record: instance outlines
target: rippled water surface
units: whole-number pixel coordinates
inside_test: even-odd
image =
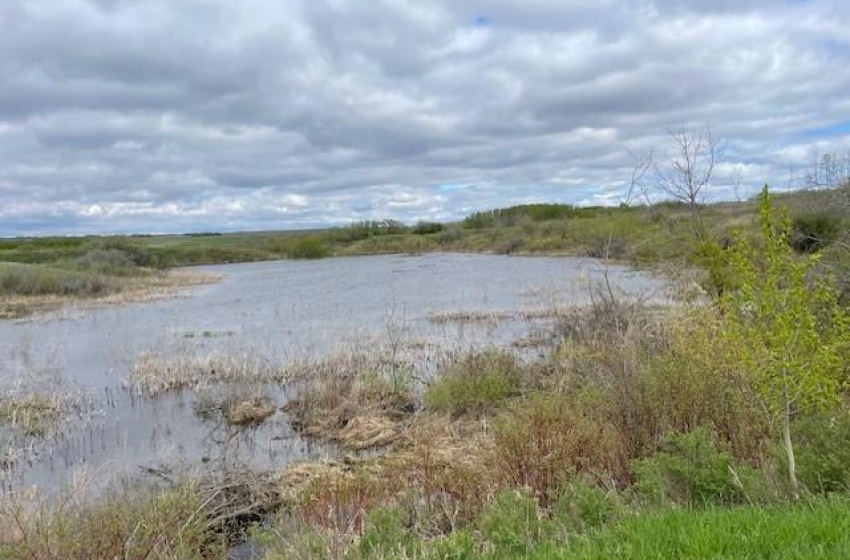
[[[405,337],[455,344],[505,343],[522,334],[528,324],[508,324],[483,328],[429,321],[436,313],[456,311],[511,311],[590,301],[603,278],[601,263],[588,259],[441,254],[418,256],[376,256],[304,261],[282,261],[202,267],[223,277],[220,283],[195,288],[181,297],[153,302],[98,308],[69,308],[57,314],[25,322],[0,322],[0,382],[8,391],[33,376],[48,377],[81,394],[86,404],[79,416],[79,427],[72,416],[63,437],[49,445],[32,445],[15,467],[6,466],[5,486],[27,483],[51,486],[82,467],[124,472],[181,461],[206,463],[222,459],[223,450],[257,466],[280,466],[295,459],[333,452],[332,448],[311,446],[293,434],[284,414],[278,413],[258,429],[237,431],[201,420],[193,412],[193,395],[187,392],[144,399],[125,389],[129,368],[143,352],[248,352],[281,360],[296,356],[323,354],[344,339],[354,346],[381,339],[391,328],[404,330]],[[664,283],[648,274],[611,266],[608,279],[616,291],[664,301]],[[278,392],[276,404],[281,405],[286,392]]]

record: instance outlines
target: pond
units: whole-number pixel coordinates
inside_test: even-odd
[[[255,429],[236,429],[198,417],[194,391],[172,391],[151,398],[133,390],[129,371],[145,353],[202,355],[234,353],[263,357],[276,363],[329,352],[343,343],[360,350],[399,336],[416,348],[450,344],[468,347],[511,344],[541,322],[519,312],[589,302],[610,288],[620,297],[642,297],[661,304],[667,301],[666,283],[650,274],[604,264],[593,259],[444,254],[418,256],[374,256],[305,261],[281,261],[200,267],[204,271],[219,275],[222,281],[192,289],[179,297],[159,301],[104,307],[72,307],[32,321],[0,322],[0,386],[7,391],[22,390],[32,384],[71,392],[78,397],[72,413],[49,441],[15,438],[6,433],[0,440],[0,454],[8,447],[2,466],[2,485],[7,491],[21,485],[58,486],[82,472],[98,477],[167,469],[174,465],[206,465],[237,460],[256,468],[279,468],[292,461],[338,453],[333,447],[310,444],[297,436],[281,411]],[[287,391],[278,387],[272,395],[277,407],[285,403]],[[463,321],[460,317],[497,318],[501,320]]]

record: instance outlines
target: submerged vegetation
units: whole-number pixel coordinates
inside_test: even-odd
[[[265,389],[285,386],[288,400],[282,411],[303,437],[338,444],[343,458],[289,466],[261,483],[241,472],[211,485],[186,481],[114,491],[96,503],[7,501],[0,511],[0,558],[222,558],[226,545],[248,534],[268,559],[303,559],[676,558],[842,558],[850,555],[850,318],[848,311],[847,209],[831,201],[846,194],[842,189],[772,198],[766,189],[756,201],[701,208],[698,236],[690,209],[676,204],[610,209],[580,209],[555,205],[535,205],[477,214],[464,223],[438,227],[421,223],[416,231],[394,222],[369,222],[343,229],[281,237],[276,234],[184,236],[130,240],[151,263],[185,263],[216,246],[230,256],[250,247],[249,258],[296,257],[433,249],[579,253],[640,263],[675,263],[674,269],[702,271],[700,296],[664,310],[621,298],[607,289],[586,307],[528,311],[553,326],[532,353],[493,348],[446,355],[419,365],[394,336],[388,350],[366,345],[320,360],[275,365],[256,356],[142,355],[132,369],[129,382],[135,392],[150,395],[182,390],[196,391],[196,413],[222,416],[235,429],[250,429],[278,410]],[[27,266],[59,266],[90,274],[80,263],[105,259],[86,256],[91,239],[45,242],[42,256],[64,254],[62,264],[32,260]],[[489,314],[471,312],[430,316],[433,322],[497,322],[523,313]],[[0,255],[38,252],[21,241],[0,247]],[[219,383],[236,389],[217,394]]]

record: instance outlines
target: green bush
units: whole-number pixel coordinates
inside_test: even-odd
[[[73,266],[79,270],[88,271],[118,276],[124,276],[133,274],[137,272],[137,266],[134,260],[126,252],[116,249],[94,249],[86,252],[83,256],[79,257],[73,261]]]
[[[610,523],[621,517],[625,509],[618,494],[612,491],[607,491],[578,479],[567,484],[558,496],[551,509],[553,521],[558,527],[570,531],[583,532],[601,527]]]
[[[818,251],[837,238],[841,230],[841,217],[822,211],[799,215],[793,218],[789,242],[796,251],[803,253],[812,253]]]
[[[822,413],[795,421],[794,428],[797,441],[797,453],[796,457],[800,480],[806,489],[811,492],[821,493],[850,491],[850,413],[844,410],[831,414]]]
[[[393,554],[398,554],[406,558],[415,555],[420,542],[405,523],[405,514],[400,508],[377,508],[369,513],[367,521],[367,528],[361,537],[359,544],[359,551],[363,558],[387,557]]]
[[[445,228],[443,224],[435,222],[419,222],[411,228],[411,233],[418,235],[422,235],[431,234],[442,232]]]
[[[495,404],[519,393],[521,388],[522,370],[515,357],[510,352],[490,350],[468,356],[460,362],[452,366],[434,381],[425,391],[425,404],[430,410],[448,412],[457,415],[468,413],[482,412]]]
[[[719,450],[709,433],[703,427],[686,434],[672,434],[662,443],[662,450],[653,457],[636,462],[635,466],[638,482],[637,487],[642,494],[657,501],[669,500],[678,504],[697,506],[711,504],[736,503],[745,500],[743,489],[738,486],[733,474],[731,457],[728,452]]]
[[[287,258],[292,259],[319,259],[329,256],[329,250],[323,239],[317,236],[305,236],[291,239],[286,243],[280,249]]]
[[[44,296],[53,295],[76,296],[99,296],[113,291],[115,287],[109,279],[100,274],[86,273],[59,269],[44,265],[35,265],[0,263],[0,294],[6,295],[29,296]]]
[[[506,490],[499,494],[495,499],[482,513],[478,521],[478,525],[483,535],[495,548],[497,553],[522,553],[534,545],[542,535],[544,528],[538,506],[534,498],[525,491],[517,490]]]

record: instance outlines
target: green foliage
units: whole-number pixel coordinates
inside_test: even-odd
[[[411,233],[418,235],[424,235],[437,233],[441,232],[446,228],[443,224],[436,222],[432,222],[420,221],[411,228]]]
[[[524,217],[536,222],[570,218],[576,214],[576,209],[570,205],[560,204],[540,204],[519,205],[505,208],[473,213],[462,221],[463,227],[469,229],[480,229],[509,226],[517,223]]]
[[[844,492],[850,491],[850,414],[843,409],[832,413],[823,413],[798,420],[793,425],[797,440],[797,459],[800,472],[800,480],[808,491],[817,493]]]
[[[756,378],[766,403],[773,413],[782,413],[788,403],[793,402],[800,406],[819,406],[834,402],[837,397],[845,365],[842,358],[850,339],[850,317],[838,303],[839,292],[827,280],[814,274],[819,258],[815,255],[795,256],[788,247],[789,225],[787,218],[774,209],[766,187],[762,193],[760,211],[763,246],[757,247],[750,243],[742,243],[733,247],[730,253],[732,266],[741,284],[738,290],[728,293],[721,302],[728,319],[726,326],[730,335],[740,345],[747,368]]]
[[[817,411],[837,401],[842,383],[846,382],[848,349],[850,345],[850,314],[840,303],[840,291],[823,276],[816,274],[818,255],[795,255],[788,245],[790,225],[786,215],[775,210],[766,186],[760,200],[760,220],[763,246],[757,247],[751,243],[740,243],[729,252],[731,265],[740,281],[740,288],[723,296],[720,303],[727,320],[723,332],[727,343],[739,349],[742,362],[753,379],[769,413],[780,422],[788,466],[789,482],[793,492],[798,492],[791,425],[793,409],[801,409],[805,412]]]
[[[333,230],[332,237],[336,240],[342,242],[351,242],[366,239],[375,236],[389,235],[406,233],[409,229],[402,223],[395,220],[388,219],[386,220],[367,220],[351,224],[349,226]],[[417,233],[432,233],[429,231],[421,231]]]
[[[101,274],[71,271],[45,265],[34,264],[30,265],[24,264],[0,263],[0,295],[27,296],[43,296],[52,295],[75,296],[98,296],[114,291],[115,286],[111,280]]]
[[[741,490],[737,487],[731,474],[732,461],[728,452],[719,450],[708,432],[701,427],[687,434],[672,434],[663,442],[662,450],[654,456],[637,462],[635,468],[638,478],[638,488],[645,496],[655,500],[668,500],[682,505],[702,506],[708,504],[732,503],[741,501],[743,497]]]
[[[816,252],[823,248],[838,237],[841,229],[841,218],[833,213],[825,211],[821,211],[798,215],[793,218],[789,242],[796,251],[803,253],[811,253]]]
[[[367,528],[361,537],[359,544],[359,551],[363,558],[385,557],[393,554],[397,554],[407,557],[414,556],[419,542],[411,531],[409,527],[405,526],[405,514],[400,508],[377,508],[369,513],[367,521]]]
[[[571,532],[585,532],[605,526],[619,519],[625,512],[625,507],[616,491],[607,491],[578,479],[569,482],[560,493],[552,507],[552,521],[555,526]]]
[[[327,257],[330,251],[325,242],[321,237],[313,235],[287,238],[276,249],[290,259],[319,259]]]
[[[427,389],[425,395],[426,407],[431,410],[449,412],[456,415],[483,412],[495,404],[519,393],[522,382],[522,370],[512,353],[495,350],[489,350],[467,356],[460,362],[452,366],[435,380]]]
[[[483,535],[494,546],[497,554],[517,554],[528,550],[542,535],[543,527],[538,506],[533,496],[524,491],[516,490],[506,490],[498,495],[495,499],[482,513],[478,521],[478,525]]]

